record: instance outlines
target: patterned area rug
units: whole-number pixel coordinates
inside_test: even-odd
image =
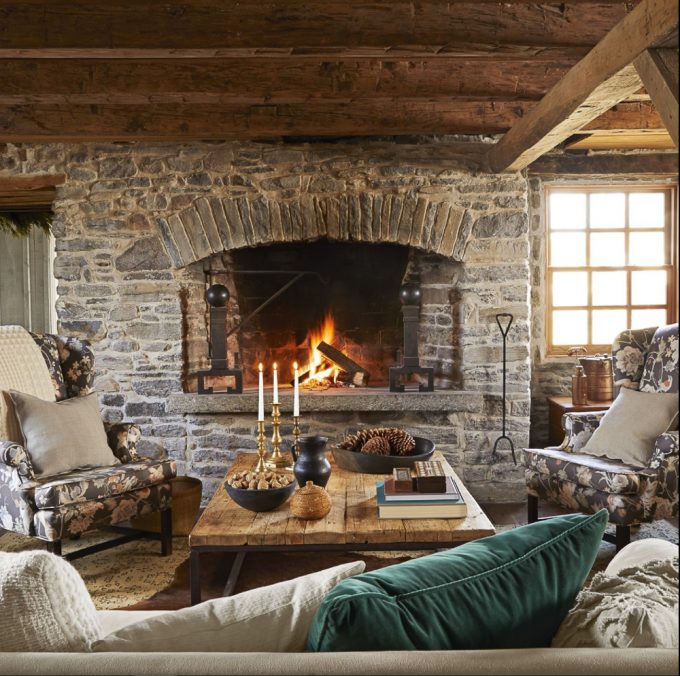
[[[124,608],[148,599],[172,583],[177,569],[188,557],[188,537],[173,539],[173,554],[168,557],[160,556],[160,542],[145,540],[135,541],[73,561],[73,565],[83,578],[97,608],[103,610]],[[6,532],[0,536],[0,552],[18,552],[45,548],[38,540],[13,533]],[[76,542],[65,541],[63,547],[64,553],[110,539],[110,535],[96,533],[84,536]]]

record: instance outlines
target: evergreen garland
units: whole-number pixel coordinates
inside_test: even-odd
[[[35,227],[40,229],[46,234],[50,234],[53,214],[44,211],[36,212],[8,212],[0,212],[0,232],[6,232],[14,236],[21,237],[25,237],[29,235],[31,228]]]

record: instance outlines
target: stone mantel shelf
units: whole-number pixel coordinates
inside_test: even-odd
[[[412,392],[394,393],[385,388],[368,388],[366,389],[336,389],[319,392],[303,392],[300,399],[301,413],[309,412],[366,411],[432,411],[479,412],[485,400],[493,399],[500,400],[500,395],[475,391],[455,390],[438,390],[428,393]],[[255,413],[257,406],[257,391],[240,394],[213,394],[179,393],[171,394],[168,403],[169,412],[175,414],[212,414]],[[288,411],[292,410],[292,393],[285,392],[280,395],[281,410]],[[267,411],[271,408],[271,391],[267,391],[265,397]]]

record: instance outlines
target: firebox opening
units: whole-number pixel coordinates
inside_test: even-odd
[[[235,289],[241,318],[246,316],[274,293],[292,277],[287,271],[309,271],[313,273],[302,278],[253,318],[240,333],[238,340],[246,387],[254,387],[257,381],[257,362],[278,363],[283,382],[287,382],[297,360],[302,375],[310,372],[317,377],[306,384],[312,389],[367,384],[375,387],[388,385],[388,369],[395,364],[402,340],[399,292],[407,267],[409,247],[387,244],[341,243],[322,240],[317,242],[281,244],[235,251],[232,255]],[[362,367],[367,373],[351,376],[333,361],[333,349],[327,350],[331,358],[315,349],[322,341]],[[247,271],[281,271],[282,274],[239,274]]]

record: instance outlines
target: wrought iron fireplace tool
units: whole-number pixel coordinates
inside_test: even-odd
[[[514,464],[517,465],[515,454],[515,450],[513,442],[506,433],[506,386],[507,364],[506,352],[507,336],[514,318],[512,314],[508,313],[500,313],[496,315],[496,321],[499,327],[502,337],[503,344],[502,357],[503,361],[502,370],[502,434],[495,440],[492,453],[492,459],[497,459],[497,449],[500,441],[504,440],[509,443]]]

